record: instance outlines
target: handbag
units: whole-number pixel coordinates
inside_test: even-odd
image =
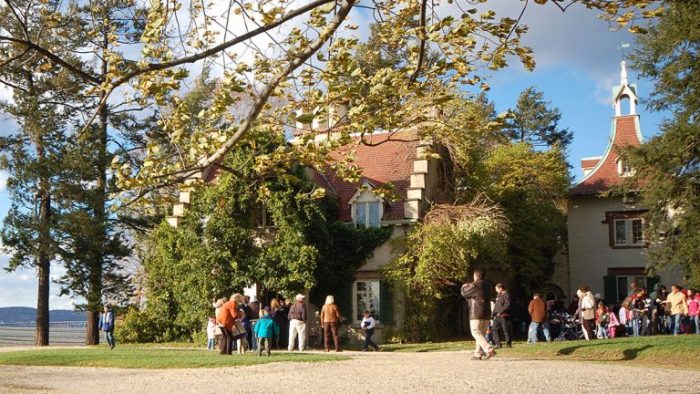
[[[234,339],[242,338],[246,336],[247,332],[245,328],[240,320],[235,320],[234,324],[231,331],[232,331],[232,335]]]

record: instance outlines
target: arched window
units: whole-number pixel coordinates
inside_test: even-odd
[[[366,183],[357,192],[349,202],[351,206],[351,213],[353,221],[357,226],[374,227],[380,227],[384,209],[382,198],[373,193],[371,185]]]
[[[632,176],[634,173],[634,171],[627,161],[620,158],[620,159],[617,160],[617,174],[623,177]]]

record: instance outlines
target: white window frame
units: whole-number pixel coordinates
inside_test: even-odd
[[[624,177],[628,177],[634,175],[634,171],[631,166],[625,163],[625,161],[621,159],[617,159],[617,171],[618,175]]]
[[[613,242],[615,247],[634,246],[642,246],[646,243],[644,235],[644,222],[642,218],[622,218],[614,219],[612,228],[613,234]],[[619,242],[617,230],[618,223],[624,223],[625,229],[624,242]],[[641,226],[641,237],[635,240],[635,232],[634,230],[635,222],[639,222]]]
[[[352,301],[353,315],[352,319],[355,324],[360,324],[362,320],[364,310],[366,309],[370,310],[377,324],[380,324],[381,308],[381,284],[380,279],[358,279],[353,282],[352,293]],[[371,290],[376,291],[375,303],[374,308],[360,306],[358,302],[358,283],[368,283],[373,289]]]
[[[360,215],[364,216],[364,223],[365,227],[374,227],[370,225],[370,204],[377,204],[378,218],[377,223],[377,227],[381,227],[381,221],[384,214],[384,200],[372,192],[372,186],[366,182],[362,186],[349,201],[351,208],[351,216],[354,224],[358,226],[360,219]],[[363,212],[359,212],[361,207],[363,207]]]

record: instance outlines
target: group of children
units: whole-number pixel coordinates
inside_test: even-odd
[[[673,285],[671,294],[667,292],[664,286],[659,284],[651,294],[647,294],[646,289],[634,287],[617,311],[611,306],[605,306],[604,302],[599,300],[595,318],[597,339],[612,338],[622,336],[634,336],[660,334],[700,334],[700,295],[692,289],[682,289],[678,285]]]

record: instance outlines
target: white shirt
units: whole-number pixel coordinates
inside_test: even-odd
[[[361,328],[364,329],[371,329],[375,328],[375,319],[371,316],[367,317],[364,317],[361,323]],[[367,322],[370,324],[366,326],[365,323]]]
[[[619,310],[619,320],[620,324],[625,325],[626,325],[627,321],[627,309],[623,307],[622,306]]]

